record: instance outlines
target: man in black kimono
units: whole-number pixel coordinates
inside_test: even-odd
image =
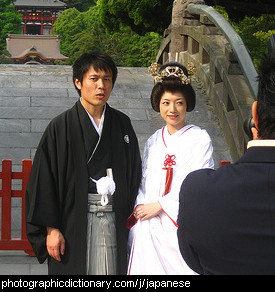
[[[132,211],[140,181],[141,167],[141,162],[137,139],[129,118],[124,114],[110,107],[107,102],[117,76],[117,69],[112,60],[108,55],[96,52],[83,54],[73,65],[73,78],[74,84],[81,98],[73,107],[52,120],[43,134],[35,156],[26,194],[26,214],[27,236],[40,263],[44,262],[48,257],[48,268],[49,274],[86,274],[87,226],[88,193],[97,193],[97,187],[94,181],[106,176],[106,169],[111,168],[115,185],[115,191],[112,197],[115,217],[115,227],[117,246],[117,274],[125,274],[127,267],[127,242],[128,232],[126,226],[126,220]]]

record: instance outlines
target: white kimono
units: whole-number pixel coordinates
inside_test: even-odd
[[[178,274],[185,275],[194,273],[187,265],[182,257],[178,246],[177,229],[177,221],[179,205],[179,193],[181,185],[187,174],[195,170],[203,168],[214,168],[214,162],[212,156],[213,150],[211,140],[207,132],[194,125],[187,125],[172,135],[169,134],[166,126],[156,131],[147,141],[144,150],[142,172],[142,179],[135,205],[145,204],[159,201],[163,211],[156,217],[143,221],[138,220],[136,224],[131,228],[129,238],[128,246],[131,246],[130,256],[128,270],[128,275],[169,275]],[[173,173],[170,191],[165,196],[166,177],[168,164],[173,168]]]

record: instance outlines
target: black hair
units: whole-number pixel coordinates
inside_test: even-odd
[[[275,49],[274,49],[266,55],[265,54],[260,65],[258,69],[258,89],[257,98],[258,104],[257,103],[258,126],[258,135],[260,139],[275,139]]]
[[[182,93],[186,101],[187,107],[187,111],[189,112],[193,110],[195,106],[196,102],[196,95],[194,90],[191,84],[184,84],[180,78],[175,76],[170,76],[168,77],[164,77],[162,81],[163,82],[159,82],[153,87],[151,95],[151,104],[153,108],[156,112],[160,111],[159,107],[161,98],[165,92],[169,92],[174,93],[178,92]],[[167,66],[176,66],[180,68],[184,71],[184,73],[188,78],[188,72],[185,66],[177,62],[169,62],[160,67],[159,72],[163,71]]]
[[[113,86],[114,86],[117,76],[117,68],[114,62],[111,57],[107,54],[102,52],[96,51],[88,53],[86,53],[82,54],[75,62],[73,65],[73,81],[76,89],[80,97],[81,95],[81,91],[77,88],[75,84],[75,80],[78,79],[82,85],[84,75],[87,73],[92,65],[95,71],[102,70],[106,72],[112,72],[112,82]]]

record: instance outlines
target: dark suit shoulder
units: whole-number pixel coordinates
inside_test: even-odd
[[[204,168],[206,169],[202,169],[196,170],[188,174],[185,180],[186,181],[200,180],[204,178],[206,178],[212,175],[215,175],[216,170],[208,168]]]
[[[185,193],[192,193],[192,196],[201,196],[198,194],[204,194],[207,192],[211,191],[212,188],[216,189],[215,188],[220,181],[218,177],[219,177],[219,171],[208,168],[204,169],[197,170],[188,174],[182,184],[181,188],[181,192],[180,196],[181,196]]]

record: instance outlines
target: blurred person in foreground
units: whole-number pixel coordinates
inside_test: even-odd
[[[255,124],[252,129],[253,139],[248,143],[246,152],[236,163],[225,165],[216,170],[204,169],[189,174],[183,183],[180,193],[180,207],[178,219],[178,235],[180,250],[185,260],[191,268],[200,274],[233,274],[237,275],[246,274],[275,274],[275,53],[274,48],[263,59],[259,68],[257,100],[252,104],[252,116]]]

